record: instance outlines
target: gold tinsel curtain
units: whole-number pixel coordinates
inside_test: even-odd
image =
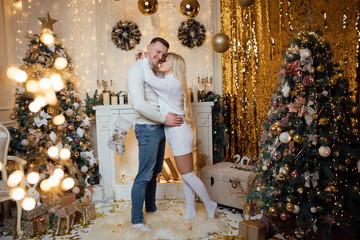
[[[228,51],[223,54],[223,95],[228,97],[229,119],[230,127],[229,131],[230,151],[230,157],[238,153],[242,156],[258,156],[259,148],[258,144],[262,130],[262,124],[266,120],[274,90],[279,81],[278,76],[279,68],[283,63],[283,55],[289,47],[289,41],[295,37],[295,32],[307,29],[309,25],[312,30],[321,30],[324,34],[324,39],[330,43],[334,61],[340,63],[341,68],[345,70],[345,76],[350,82],[350,89],[354,95],[357,95],[359,80],[359,53],[360,33],[359,29],[360,7],[360,0],[289,0],[285,1],[279,0],[258,0],[250,7],[241,8],[237,0],[221,0],[221,31],[230,37],[232,45]]]

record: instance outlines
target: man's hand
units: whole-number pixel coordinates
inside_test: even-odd
[[[173,113],[168,113],[166,116],[165,123],[164,123],[165,125],[174,127],[175,126],[181,126],[184,122],[183,117]]]

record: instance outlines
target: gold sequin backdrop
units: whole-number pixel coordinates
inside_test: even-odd
[[[352,93],[357,95],[357,89],[359,82],[359,46],[360,40],[359,22],[360,0],[260,0],[256,0],[251,7],[241,8],[237,0],[221,0],[221,31],[229,36],[232,41],[232,45],[228,51],[223,54],[223,95],[229,97],[228,102],[230,125],[229,133],[230,137],[230,156],[237,154],[257,157],[259,150],[259,141],[262,130],[262,124],[266,120],[274,90],[279,80],[277,75],[279,68],[283,63],[283,55],[289,47],[289,41],[295,37],[296,31],[308,29],[305,23],[309,21],[311,30],[321,30],[324,34],[324,38],[330,43],[334,60],[339,63],[345,71],[345,77],[349,79]]]

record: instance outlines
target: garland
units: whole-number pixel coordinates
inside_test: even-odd
[[[124,21],[124,22],[120,20],[113,28],[111,34],[111,39],[117,47],[121,49],[121,50],[125,50],[127,51],[133,49],[136,45],[140,43],[141,35],[141,33],[137,24],[133,22],[129,21]]]
[[[200,22],[193,19],[188,19],[187,21],[183,21],[180,26],[178,30],[178,38],[184,46],[191,48],[198,47],[200,46],[204,43],[206,36],[205,34],[206,32],[204,25],[200,23]]]
[[[85,107],[85,112],[87,116],[91,118],[94,117],[95,117],[96,111],[92,108],[95,106],[99,105],[103,105],[103,93],[102,91],[99,95],[97,90],[96,89],[92,97],[87,93],[86,92]],[[120,91],[116,93],[110,91],[106,91],[109,92],[109,96],[115,96],[119,97],[124,96],[124,102],[126,105],[128,101],[127,99],[127,95],[125,92],[121,91]]]
[[[227,156],[228,150],[228,143],[225,137],[229,128],[227,127],[225,119],[227,115],[228,110],[226,105],[224,105],[224,97],[218,94],[216,94],[210,91],[206,93],[205,91],[199,91],[198,94],[199,102],[205,102],[214,101],[214,107],[212,113],[212,120],[213,142],[213,162],[214,164],[218,162],[224,161]]]

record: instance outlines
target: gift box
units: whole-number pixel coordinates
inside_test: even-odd
[[[21,223],[21,228],[24,232],[24,236],[31,236],[40,233],[46,232],[49,227],[49,215],[47,214],[43,214],[45,215],[39,216],[31,220],[22,220]],[[15,218],[8,218],[4,219],[4,231],[8,232],[11,234],[15,234],[16,232],[16,223],[17,219]]]
[[[93,203],[89,204],[83,204],[82,207],[85,214],[85,223],[89,223],[90,221],[95,219],[96,217],[96,215],[95,204]],[[81,213],[77,213],[80,218],[81,219],[82,219],[82,215]]]
[[[48,212],[49,208],[49,206],[45,204],[41,204],[40,206],[35,206],[35,208],[29,211],[23,209],[22,212],[22,219],[25,220],[31,220],[35,218],[45,214]],[[16,208],[12,208],[11,211],[11,216],[14,218],[18,217],[17,216],[17,210]]]
[[[259,219],[255,220],[251,220],[241,221],[239,223],[239,227],[238,231],[239,235],[239,240],[264,240],[266,239],[267,229],[265,224]]]
[[[240,209],[244,209],[244,203],[246,203],[248,194],[255,186],[255,180],[256,174],[253,172],[245,170],[241,170],[234,168],[234,164],[230,162],[220,162],[213,165],[206,166],[200,170],[200,178],[203,182],[212,200],[216,203],[231,207]]]
[[[105,190],[104,186],[103,186],[99,184],[97,185],[93,185],[92,194],[92,202],[99,202],[104,201],[105,197]]]

